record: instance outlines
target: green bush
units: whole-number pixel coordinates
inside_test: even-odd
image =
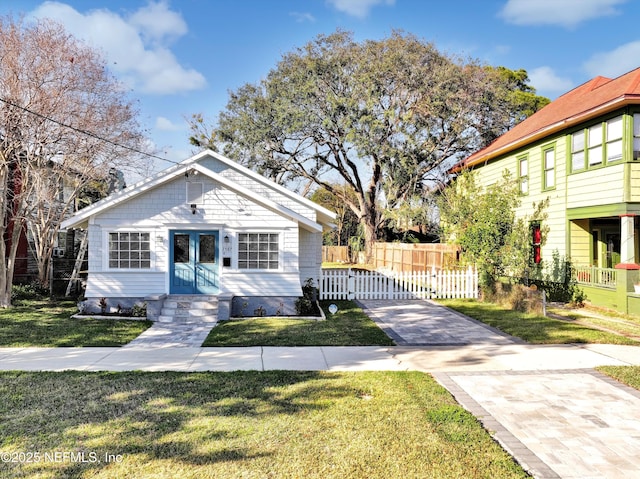
[[[318,315],[319,312],[316,304],[317,292],[312,278],[308,278],[305,282],[302,288],[303,292],[303,296],[299,298],[295,301],[295,305],[296,313],[301,316],[312,315]]]
[[[135,317],[146,317],[147,315],[147,303],[145,302],[141,304],[134,304],[132,310],[132,316]]]
[[[528,285],[536,285],[538,289],[546,291],[548,301],[552,301],[582,305],[586,297],[583,291],[579,289],[573,273],[573,267],[570,260],[561,256],[556,249],[552,254],[552,258],[550,262],[544,262],[531,272],[529,277],[520,279],[522,283]]]
[[[18,301],[33,300],[42,299],[48,296],[48,291],[36,282],[26,284],[14,284],[12,287],[12,292],[11,296],[12,302]]]

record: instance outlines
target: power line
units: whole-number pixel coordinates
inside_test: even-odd
[[[178,162],[165,158],[131,147],[117,143],[87,130],[81,129],[68,124],[64,123],[15,103],[0,97],[0,101],[8,105],[15,107],[33,115],[74,131],[107,143],[119,148],[121,148],[147,157],[156,159],[174,164],[180,164]]]

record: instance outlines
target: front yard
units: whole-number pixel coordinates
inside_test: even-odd
[[[458,405],[448,392],[424,373],[341,373],[273,371],[267,372],[199,373],[90,373],[82,372],[40,373],[0,372],[0,477],[85,478],[143,477],[166,478],[297,478],[404,479],[429,477],[450,478],[520,478],[529,477],[492,438],[474,417]]]
[[[8,309],[0,309],[0,347],[94,347],[121,346],[131,341],[150,326],[151,322],[144,320],[102,320],[89,318],[75,319],[70,317],[77,312],[76,304],[71,301],[62,301],[32,300]]]
[[[221,323],[211,331],[203,346],[310,346],[347,346],[394,345],[393,341],[354,303],[350,301],[324,301],[320,303],[328,319],[324,321],[299,319],[273,318],[257,318],[227,321]],[[338,307],[337,313],[333,315],[328,311],[328,306],[334,302]]]
[[[509,334],[534,344],[553,344],[592,343],[636,345],[640,346],[640,342],[624,336],[622,332],[618,334],[593,328],[588,325],[550,318],[506,309],[491,303],[486,303],[475,300],[443,300],[439,303]]]

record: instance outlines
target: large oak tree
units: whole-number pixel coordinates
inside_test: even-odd
[[[135,167],[140,156],[131,151],[141,149],[143,137],[137,121],[137,112],[121,85],[109,72],[99,53],[66,33],[62,25],[46,20],[30,22],[5,17],[0,19],[0,236],[0,308],[9,306],[19,238],[28,227],[31,237],[31,245],[37,261],[40,280],[46,284],[49,262],[61,219],[73,209],[77,194],[88,181],[106,177],[111,168]]]
[[[520,119],[522,109],[512,92],[526,83],[526,77],[510,76],[507,69],[500,70],[445,54],[412,35],[396,32],[386,39],[355,42],[350,33],[339,31],[328,36],[322,35],[305,46],[285,55],[265,79],[256,84],[247,84],[232,92],[226,110],[220,114],[217,129],[203,132],[204,118],[196,114],[192,123],[192,142],[199,146],[213,147],[280,182],[300,181],[305,185],[315,184],[336,195],[356,214],[363,228],[367,251],[375,240],[383,220],[382,209],[394,209],[423,192],[425,181],[442,175],[444,166],[493,140]],[[523,89],[536,100],[535,91]],[[344,184],[347,189],[337,189],[335,184]]]

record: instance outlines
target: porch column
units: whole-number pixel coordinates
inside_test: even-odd
[[[635,270],[640,269],[640,265],[636,264],[635,249],[635,231],[634,226],[635,214],[626,214],[620,215],[621,225],[621,243],[620,247],[621,259],[621,263],[615,267],[619,269]]]

